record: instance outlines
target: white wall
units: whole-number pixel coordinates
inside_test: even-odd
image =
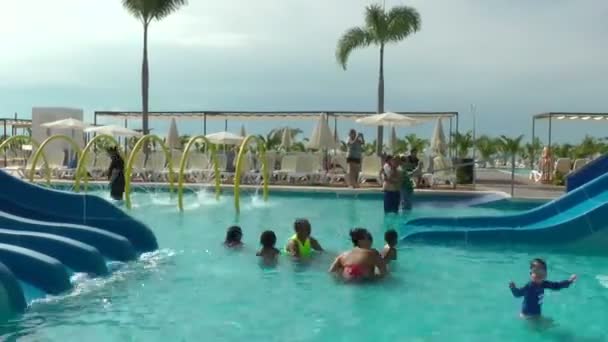
[[[74,108],[52,107],[34,107],[32,110],[32,136],[37,142],[41,143],[51,135],[62,134],[72,137],[73,134],[74,139],[82,149],[84,145],[84,138],[81,130],[77,131],[56,129],[48,129],[44,127],[41,127],[41,124],[69,118],[83,120],[83,110]],[[49,158],[59,160],[59,155],[63,156],[63,150],[67,149],[70,150],[69,144],[67,142],[55,141],[45,147],[45,153]]]

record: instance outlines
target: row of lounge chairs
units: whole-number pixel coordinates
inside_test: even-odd
[[[270,151],[265,155],[272,181],[276,183],[305,184],[329,184],[341,182],[345,179],[348,168],[345,154],[338,154],[327,156],[321,153],[290,153],[285,155]],[[133,166],[132,175],[134,180],[151,181],[168,181],[169,167],[163,151],[152,151],[147,156],[142,153],[136,156]],[[215,175],[213,163],[209,154],[193,152],[188,159],[184,172],[187,182],[211,182]],[[423,163],[425,167],[421,175],[428,179],[430,184],[454,183],[453,167],[450,158],[437,157],[433,159],[427,158]],[[262,180],[261,172],[262,164],[257,155],[248,154],[242,161],[241,184],[256,184]],[[86,169],[90,178],[100,180],[106,178],[110,159],[106,153],[89,154],[86,163]],[[364,183],[380,181],[381,159],[377,155],[363,157],[359,182]],[[73,178],[75,170],[64,165],[64,152],[46,153],[52,177],[57,178]],[[11,157],[5,170],[25,178],[31,168],[32,151],[25,151],[31,153]],[[221,153],[217,155],[220,174],[223,181],[232,182],[235,176],[235,159]],[[182,151],[172,151],[171,162],[173,171],[177,174],[182,155]],[[35,170],[38,177],[42,177],[44,169],[41,158]]]

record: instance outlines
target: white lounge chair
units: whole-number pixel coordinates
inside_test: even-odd
[[[284,155],[281,160],[281,166],[279,170],[272,171],[273,176],[278,180],[285,180],[289,174],[292,174],[296,172],[297,156],[293,155]]]
[[[380,157],[375,155],[369,156],[364,156],[362,160],[361,171],[359,178],[359,183],[364,183],[371,180],[374,180],[380,183],[380,172],[382,168],[382,162]]]
[[[432,179],[432,186],[439,184],[443,184],[448,183],[455,187],[456,183],[455,171],[453,167],[452,162],[448,157],[438,156],[433,159],[434,171]]]
[[[570,173],[572,164],[570,158],[558,158],[555,163],[554,174],[554,175],[558,173],[564,176],[568,175]]]
[[[589,161],[588,159],[576,159],[574,162],[572,170],[573,172],[578,170],[584,167]]]

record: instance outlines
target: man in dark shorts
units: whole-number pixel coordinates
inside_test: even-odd
[[[348,151],[347,158],[348,168],[348,172],[346,180],[348,186],[355,188],[359,186],[358,180],[361,169],[361,163],[363,147],[365,143],[362,133],[357,134],[356,130],[351,129],[349,133],[349,139],[347,143]]]

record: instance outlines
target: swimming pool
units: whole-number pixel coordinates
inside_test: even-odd
[[[306,341],[446,341],[539,341],[586,337],[601,340],[606,336],[606,309],[608,305],[608,258],[547,253],[542,250],[512,250],[505,246],[488,249],[424,245],[402,245],[391,277],[382,283],[360,286],[344,286],[333,281],[325,272],[333,257],[325,255],[309,265],[297,265],[284,258],[276,269],[261,269],[254,256],[259,234],[264,229],[275,229],[281,246],[292,233],[292,223],[297,216],[311,219],[314,234],[327,250],[338,252],[350,247],[348,228],[362,225],[373,231],[376,248],[382,245],[382,233],[388,227],[397,227],[404,217],[384,217],[378,195],[346,196],[303,194],[272,194],[268,203],[252,195],[243,197],[240,218],[235,218],[232,195],[226,194],[218,201],[208,192],[188,193],[184,213],[177,212],[174,198],[165,192],[134,192],[132,214],[146,223],[154,230],[162,249],[135,262],[118,268],[110,278],[101,279],[75,278],[78,285],[72,293],[60,297],[37,300],[23,317],[2,326],[2,337],[28,341],[85,340],[90,341],[250,341],[273,340]],[[528,260],[537,256],[545,257],[549,264],[549,278],[560,279],[577,272],[581,280],[572,288],[546,295],[544,313],[555,320],[558,327],[542,332],[535,331],[517,318],[520,301],[511,297],[507,284],[511,279],[522,285],[526,280]],[[426,199],[416,207],[411,216],[495,215],[505,214],[505,208],[471,208],[445,198],[435,201]],[[243,251],[227,251],[221,245],[226,227],[235,223],[242,225],[247,246]]]

